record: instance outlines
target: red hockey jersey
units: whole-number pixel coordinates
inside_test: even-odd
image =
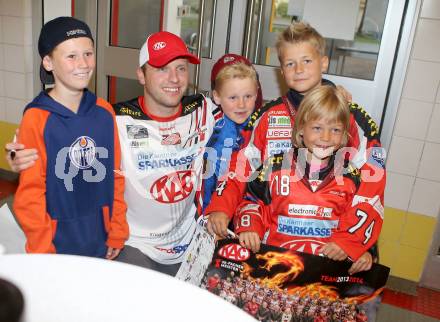
[[[268,158],[278,153],[282,153],[291,148],[291,140],[292,126],[297,108],[302,98],[300,94],[290,90],[287,96],[281,97],[267,104],[252,115],[251,120],[242,133],[247,146],[231,156],[230,170],[224,178],[220,179],[219,183],[205,212],[207,214],[218,211],[224,212],[232,218],[245,192],[246,184],[254,179],[253,172]],[[383,196],[386,179],[384,162],[385,158],[385,151],[380,144],[378,127],[365,110],[353,102],[350,106],[351,113],[348,146],[356,149],[351,155],[351,160],[355,167],[361,170],[361,185],[359,193],[365,190],[371,192],[375,191],[374,195],[379,196],[381,205],[383,205]],[[381,214],[383,218],[383,206],[382,210]]]
[[[341,165],[334,168],[332,159],[326,168],[322,169],[312,177],[308,176],[309,171],[305,161],[297,162],[306,158],[298,158],[298,149],[291,149],[284,155],[280,154],[269,158],[259,170],[257,178],[248,184],[246,196],[239,206],[234,221],[236,232],[253,231],[258,233],[261,239],[267,244],[309,253],[315,254],[321,245],[331,241],[337,243],[348,255],[352,260],[356,260],[376,242],[382,226],[382,215],[381,196],[376,195],[376,189],[369,190],[364,188],[369,185],[360,185],[361,174],[359,170],[353,167],[341,158],[334,164]]]

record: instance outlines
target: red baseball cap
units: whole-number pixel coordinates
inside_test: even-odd
[[[215,80],[219,72],[226,66],[238,63],[243,63],[249,66],[253,67],[252,63],[246,58],[242,56],[235,54],[225,54],[217,60],[217,61],[213,66],[211,72],[211,89],[214,90],[215,86]],[[261,107],[263,103],[263,99],[262,94],[261,85],[258,78],[259,77],[257,72],[257,76],[258,88],[257,97],[255,109],[257,109]]]
[[[145,43],[140,50],[139,59],[139,65],[140,67],[147,63],[152,66],[159,68],[164,66],[176,58],[187,58],[190,63],[195,64],[199,64],[200,62],[199,58],[189,52],[183,40],[178,36],[172,33],[165,31],[161,31],[152,34],[148,37]]]

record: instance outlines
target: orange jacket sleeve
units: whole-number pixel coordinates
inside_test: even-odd
[[[19,185],[15,195],[13,208],[17,219],[21,226],[25,234],[27,239],[25,248],[28,253],[56,253],[55,247],[52,241],[55,234],[55,223],[47,213],[46,206],[46,168],[47,160],[45,144],[43,134],[49,112],[38,109],[30,109],[25,112],[20,127],[19,142],[23,144],[28,148],[35,148],[38,153],[38,159],[35,161],[35,165],[21,172],[20,177]]]
[[[108,233],[107,246],[114,248],[120,249],[124,247],[124,244],[128,237],[129,231],[126,216],[127,207],[124,198],[125,180],[121,170],[121,153],[119,137],[115,116],[113,109],[109,103],[102,99],[98,98],[97,104],[109,111],[112,115],[114,123],[114,190],[113,211],[111,217],[110,225]]]

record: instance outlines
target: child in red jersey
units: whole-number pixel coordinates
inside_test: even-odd
[[[370,269],[372,262],[371,255],[367,251],[376,241],[382,225],[373,221],[367,235],[357,230],[363,218],[347,211],[357,200],[356,195],[360,180],[358,170],[348,165],[343,153],[336,153],[347,144],[350,115],[348,105],[341,93],[331,86],[321,86],[307,94],[301,104],[293,126],[292,141],[294,148],[284,155],[279,154],[271,158],[260,168],[257,179],[247,185],[247,197],[239,206],[235,220],[235,227],[242,245],[256,252],[260,247],[261,240],[267,244],[314,254],[321,253],[334,260],[344,260],[348,257],[354,260],[365,258],[364,264],[352,267],[350,273]]]

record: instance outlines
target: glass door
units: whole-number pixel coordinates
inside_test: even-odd
[[[136,72],[139,49],[143,44],[149,34],[162,30],[166,30],[181,36],[191,51],[203,57],[201,66],[190,66],[191,82],[188,92],[193,93],[196,89],[203,90],[210,90],[209,86],[197,86],[201,80],[205,83],[207,74],[206,70],[210,70],[214,53],[224,51],[226,40],[218,41],[214,44],[213,34],[214,30],[221,36],[223,26],[227,26],[228,16],[217,14],[218,10],[222,12],[229,10],[229,1],[205,0],[151,0],[147,1],[129,0],[98,0],[98,39],[97,50],[98,56],[96,93],[100,96],[107,98],[112,103],[129,99],[143,94],[143,88],[137,83]],[[199,32],[202,31],[202,36],[199,40]],[[199,21],[203,21],[201,29]]]
[[[240,25],[243,35],[243,45],[241,50],[256,66],[259,73],[265,100],[273,99],[286,92],[279,70],[279,62],[274,46],[279,32],[284,29],[294,20],[305,20],[317,29],[326,39],[327,46],[326,50],[330,60],[328,74],[324,77],[347,88],[353,94],[353,100],[365,108],[379,125],[382,118],[389,83],[405,6],[405,2],[397,0],[249,0],[243,10],[245,1],[234,1],[233,11],[245,11],[240,15],[231,15],[232,19],[237,19],[232,24]]]
[[[274,48],[277,34],[294,20],[304,19],[312,24],[327,39],[327,53],[330,59],[329,71],[326,78],[347,88],[353,94],[353,100],[365,108],[379,124],[382,118],[394,60],[397,42],[406,2],[398,0],[206,0],[123,0],[98,0],[98,59],[96,89],[97,93],[113,102],[124,100],[142,94],[142,87],[137,83],[135,71],[137,67],[138,53],[148,34],[161,30],[167,30],[181,36],[190,50],[200,55],[202,63],[199,67],[191,69],[193,79],[189,93],[210,91],[210,72],[215,60],[227,52],[245,55],[254,63],[259,73],[265,100],[271,100],[285,93],[286,89],[279,70],[278,58]]]

